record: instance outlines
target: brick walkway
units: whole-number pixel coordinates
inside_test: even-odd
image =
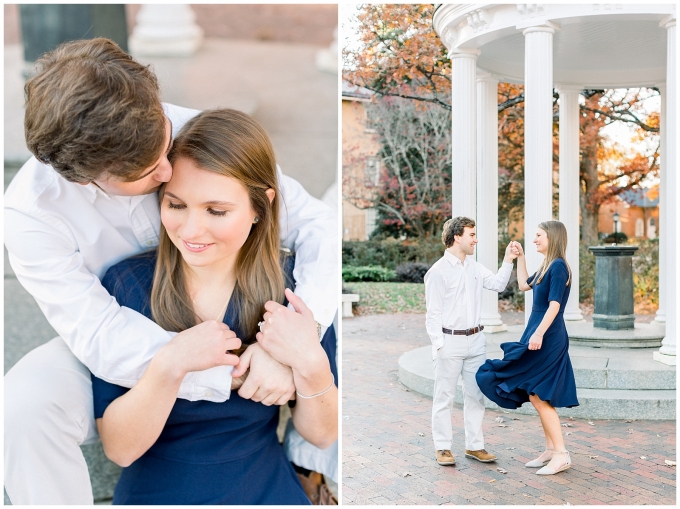
[[[561,421],[572,425],[565,429],[565,440],[574,464],[571,469],[555,476],[540,477],[522,465],[542,452],[544,443],[538,417],[509,413],[486,410],[483,427],[487,449],[499,457],[497,463],[483,464],[464,457],[463,413],[461,407],[454,407],[453,418],[455,467],[441,467],[435,463],[430,427],[431,398],[406,389],[398,381],[398,357],[408,350],[429,344],[424,328],[424,315],[397,314],[358,317],[343,320],[342,357],[342,403],[343,425],[342,502],[348,504],[501,504],[508,505],[561,504],[670,505],[676,502],[675,467],[665,466],[664,459],[675,460],[675,421],[633,421],[595,420],[593,425],[582,419]],[[504,417],[507,428],[500,427],[495,418]],[[507,470],[507,474],[498,473],[497,466]]]

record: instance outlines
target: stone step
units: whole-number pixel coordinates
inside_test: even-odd
[[[592,367],[585,366],[586,362],[572,358],[574,364],[580,363],[581,367],[575,370],[580,406],[571,409],[559,408],[560,416],[600,419],[641,419],[670,420],[675,419],[676,394],[675,387],[675,371],[670,375],[665,366],[658,363],[658,368],[651,371],[628,369],[605,369],[599,369],[598,359],[592,359]],[[399,360],[399,379],[402,385],[432,398],[434,383],[434,373],[430,346],[413,350],[402,355]],[[673,387],[657,389],[637,389],[625,388],[634,385],[650,386],[660,385],[665,387],[673,380]],[[512,412],[527,414],[537,414],[529,403]],[[457,390],[454,402],[462,405],[462,390]],[[499,409],[497,405],[485,398],[486,408]],[[619,358],[613,367],[626,367],[626,362]],[[639,351],[635,350],[628,354],[632,357],[639,356]],[[583,387],[583,385],[604,385],[604,387]]]

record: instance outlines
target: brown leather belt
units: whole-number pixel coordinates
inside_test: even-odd
[[[484,330],[484,326],[480,325],[480,326],[464,330],[453,330],[445,328],[442,328],[443,333],[447,334],[458,335],[463,335],[467,336],[476,334]]]

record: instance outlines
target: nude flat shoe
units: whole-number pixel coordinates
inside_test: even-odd
[[[532,468],[537,468],[542,467],[548,464],[550,460],[542,461],[541,462],[539,459],[535,459],[525,463],[525,467]],[[546,450],[552,451],[555,449],[551,448],[546,448]]]
[[[567,462],[560,467],[556,471],[546,466],[542,468],[535,473],[538,475],[553,475],[560,472],[567,470],[571,467],[571,461],[570,456],[568,451],[556,451],[552,454],[567,454]]]

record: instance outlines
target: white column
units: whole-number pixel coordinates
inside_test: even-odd
[[[529,275],[536,271],[543,257],[537,253],[533,241],[538,223],[552,219],[552,132],[553,116],[552,112],[553,70],[553,36],[555,29],[549,26],[527,27],[523,32],[525,39],[525,138],[524,142],[525,158],[524,178],[525,182],[525,200],[524,231],[526,260]],[[533,301],[531,292],[525,292],[525,321],[528,322]]]
[[[498,80],[487,73],[477,75],[477,187],[476,192],[480,205],[477,209],[477,235],[479,242],[477,249],[477,261],[494,272],[498,269],[498,106]],[[481,314],[481,324],[485,326],[485,333],[505,332],[508,328],[502,321],[498,309],[498,292],[484,290]]]
[[[676,21],[674,15],[665,21],[660,25],[667,29],[667,61],[665,114],[666,133],[665,140],[669,141],[665,148],[666,163],[665,167],[666,177],[665,182],[661,182],[662,186],[666,186],[666,195],[675,197],[677,192],[676,153],[676,86]],[[667,283],[665,294],[666,299],[665,308],[671,311],[666,314],[666,333],[659,351],[654,353],[653,358],[665,364],[676,365],[676,338],[677,316],[675,312],[676,306],[677,274],[677,225],[673,224],[664,229],[664,235],[667,239],[664,247],[666,255],[666,267],[667,273],[665,279]],[[677,220],[677,199],[668,199],[666,211],[668,220],[673,221]]]
[[[173,4],[169,5],[155,4],[143,4],[136,17],[136,24],[132,34],[129,39],[130,52],[135,56],[189,56],[195,53],[203,41],[203,30],[195,24],[195,14],[188,4]]]
[[[659,222],[657,232],[657,236],[659,240],[659,306],[655,317],[655,321],[662,324],[666,322],[666,296],[667,280],[666,256],[668,241],[666,234],[666,223],[669,217],[667,211],[668,196],[669,196],[666,180],[667,176],[666,147],[667,140],[666,133],[666,113],[665,109],[666,97],[666,88],[665,83],[658,85],[660,93],[660,167],[659,172],[660,178],[659,201]]]
[[[476,59],[479,54],[479,50],[470,50],[456,49],[449,52],[449,57],[452,61],[452,217],[463,216],[476,219],[476,89]]]
[[[559,86],[559,219],[566,227],[568,238],[566,257],[572,273],[570,295],[564,313],[564,320],[578,321],[583,319],[579,306],[579,240],[580,235],[579,222],[579,191],[580,187],[579,164],[579,99],[580,87]]]

